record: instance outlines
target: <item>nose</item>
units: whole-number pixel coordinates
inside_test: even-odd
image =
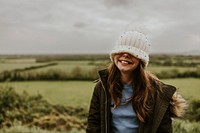
[[[130,58],[130,55],[127,53],[123,53],[123,55],[122,56],[126,58]]]

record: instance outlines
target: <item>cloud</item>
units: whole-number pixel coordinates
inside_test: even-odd
[[[137,27],[136,24],[144,24],[146,27],[152,42],[152,52],[164,52],[168,51],[180,52],[180,47],[186,50],[191,50],[195,49],[200,50],[199,42],[200,28],[200,19],[198,15],[200,12],[198,5],[200,5],[200,0],[195,0],[191,1],[173,0],[163,1],[165,0],[155,0],[151,1],[141,0],[105,0],[101,1],[97,0],[86,0],[82,1],[78,0],[66,0],[68,1],[60,0],[20,0],[16,1],[10,0],[1,0],[0,3],[0,54],[5,52],[10,53],[18,51],[25,52],[29,51],[36,52],[63,52],[67,53],[73,52],[77,53],[98,52],[108,52],[113,45],[118,36],[125,30]]]
[[[139,1],[137,0],[104,0],[104,2],[105,6],[109,8],[114,8],[112,7],[120,8],[118,7],[124,8],[130,5],[132,5],[132,6],[137,4]]]
[[[76,22],[74,25],[74,27],[79,28],[83,28],[87,26],[84,22]]]

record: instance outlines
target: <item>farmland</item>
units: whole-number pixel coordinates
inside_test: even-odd
[[[36,81],[32,82],[28,81],[30,82],[14,82],[4,83],[0,83],[0,85],[5,86],[9,86],[15,88],[16,92],[20,93],[20,95],[24,91],[28,92],[29,94],[34,95],[40,94],[48,101],[53,104],[57,104],[75,106],[73,107],[80,106],[88,107],[89,101],[91,97],[92,92],[94,85],[95,84],[91,81],[57,81],[49,82],[45,81],[45,82],[40,81]]]
[[[109,56],[105,55],[17,55],[0,55],[0,88],[13,88],[14,92],[6,91],[5,95],[9,93],[10,98],[14,93],[15,97],[22,97],[27,98],[24,94],[24,90],[27,94],[27,96],[36,96],[29,99],[38,99],[46,102],[45,106],[49,106],[48,110],[41,108],[43,111],[48,112],[52,110],[56,111],[59,108],[70,108],[81,111],[79,115],[71,118],[69,113],[60,114],[61,116],[65,115],[74,120],[76,123],[72,122],[71,126],[66,129],[76,132],[82,132],[85,125],[81,125],[81,122],[86,124],[86,115],[88,110],[89,104],[95,83],[92,82],[99,77],[98,76],[97,71],[107,67],[110,62]],[[151,61],[147,70],[155,74],[165,83],[173,85],[177,87],[177,91],[179,92],[187,99],[188,103],[192,103],[194,101],[200,101],[199,92],[200,94],[200,56],[160,55],[151,55]],[[185,130],[181,123],[188,125],[193,125],[199,132],[200,128],[195,122],[194,119],[191,115],[190,117],[194,122],[186,120],[185,122],[179,121],[175,124],[175,128],[181,128]],[[33,112],[31,110],[27,113],[33,113],[33,118],[37,118],[39,112]],[[20,125],[10,124],[14,127],[19,127],[24,128]],[[0,121],[7,120],[6,118],[0,116]],[[24,101],[32,104],[33,101]],[[28,130],[26,125],[23,130]],[[36,129],[29,127],[31,131]],[[193,129],[188,128],[188,131],[192,131]],[[27,121],[30,119],[23,118]],[[63,121],[67,121],[64,117]],[[5,132],[10,130],[5,129]],[[23,99],[19,99],[20,102]],[[56,108],[53,106],[56,105]],[[78,122],[80,125],[77,125]]]
[[[89,103],[95,83],[91,81],[55,81],[51,82],[43,81],[44,82],[39,81],[29,82],[31,81],[27,82],[18,82],[0,83],[0,85],[5,86],[9,86],[15,88],[18,93],[22,93],[24,91],[28,92],[30,94],[35,95],[40,94],[47,100],[51,103],[54,104],[58,104],[74,106],[84,106],[88,107]],[[200,79],[192,78],[186,78],[182,79],[167,79],[161,80],[166,83],[171,84],[177,87],[177,91],[181,93],[185,98],[191,101],[194,100],[200,100],[199,94],[200,90]]]

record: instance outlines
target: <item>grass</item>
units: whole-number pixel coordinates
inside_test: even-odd
[[[169,71],[176,70],[180,72],[195,71],[196,71],[197,67],[183,67],[179,66],[181,67],[177,66],[150,66],[146,69],[149,70],[151,72],[156,73],[160,73],[162,71]]]
[[[44,72],[50,70],[58,70],[62,71],[66,73],[70,73],[73,69],[77,67],[81,68],[82,71],[88,71],[93,69],[97,67],[98,66],[96,65],[101,66],[101,63],[105,64],[105,61],[54,61],[54,63],[58,63],[58,65],[50,66],[44,68],[40,68],[33,71],[38,72]],[[23,69],[29,67],[42,65],[50,63],[52,63],[53,62],[39,63],[34,63],[36,62],[29,63],[31,62],[18,63],[12,62],[8,63],[4,62],[6,63],[1,63],[0,68],[0,73],[7,70],[8,71],[16,69]]]
[[[43,65],[47,63],[1,63],[0,66],[0,73],[4,71],[8,71],[16,69],[23,69],[28,67],[37,66]]]
[[[184,97],[190,101],[193,100],[200,100],[199,94],[200,92],[200,79],[198,78],[183,78],[181,79],[167,79],[163,80],[163,82],[176,86],[178,92],[180,92]]]
[[[53,104],[57,104],[73,106],[77,107],[78,106],[88,107],[91,97],[92,92],[95,84],[91,81],[66,81],[46,82],[38,81],[36,82],[16,82],[0,83],[0,85],[7,86],[11,86],[19,93],[23,93],[21,92],[26,91],[31,95],[35,95],[40,94],[47,100],[51,103]]]
[[[54,63],[58,63],[58,65],[45,67],[46,68],[41,68],[34,71],[38,72],[42,72],[50,70],[48,69],[60,70],[66,73],[70,73],[75,67],[80,67],[83,71],[87,71],[91,70],[96,67],[103,66],[105,67],[108,63],[108,61],[100,60],[66,60],[64,61],[53,61]],[[11,61],[9,60],[5,60],[5,62],[0,62],[1,63],[0,68],[0,72],[2,72],[6,70],[22,69],[28,67],[34,66],[43,65],[47,63],[51,63],[52,61],[44,63],[28,62],[30,61],[20,63],[20,62],[15,63],[20,59],[12,59]],[[199,68],[197,67],[191,67],[173,66],[155,66],[149,65],[148,70],[154,73],[159,73],[162,71],[167,71],[178,70],[179,72],[194,71],[195,71]]]
[[[9,128],[6,128],[0,129],[0,133],[66,133],[66,131],[56,131],[44,130],[37,127],[29,127],[23,126],[19,124],[15,124],[15,125]],[[85,131],[83,130],[72,129],[71,131],[68,131],[68,133],[85,133]]]
[[[173,133],[199,133],[200,131],[200,122],[192,122],[185,120],[185,121],[177,119],[173,120]]]
[[[80,106],[88,108],[89,104],[95,84],[91,81],[58,81],[50,82],[37,81],[33,82],[8,82],[0,83],[0,85],[5,86],[12,86],[19,93],[23,93],[21,92],[26,91],[31,95],[35,95],[40,94],[48,101],[53,104],[57,104],[69,106],[73,106],[75,107]],[[176,86],[178,91],[185,97],[190,100],[200,99],[199,95],[200,89],[200,79],[192,78],[187,78],[183,79],[169,79],[161,80],[165,83],[170,84]],[[174,129],[174,133],[185,133],[189,132],[198,133],[200,130],[199,126],[199,122],[193,122],[179,120],[175,120],[173,125]],[[19,125],[15,125],[10,128],[0,129],[0,133],[2,132],[7,133],[13,132],[21,133],[25,133],[29,132],[30,133],[58,133],[60,132],[44,130],[34,127],[27,127]],[[70,133],[81,133],[86,131],[81,130],[81,131],[74,129],[69,132]]]
[[[58,70],[62,71],[66,73],[70,73],[71,71],[77,67],[81,68],[83,71],[88,71],[93,69],[94,68],[96,67],[93,65],[89,65],[84,63],[80,64],[78,64],[78,62],[73,63],[65,61],[66,62],[62,62],[62,64],[60,61],[58,65],[46,67],[45,68],[41,68],[37,70],[34,71],[39,72],[44,72],[50,70]]]
[[[37,81],[33,82],[14,82],[0,83],[0,85],[7,86],[12,86],[19,93],[23,93],[21,92],[26,91],[31,95],[35,95],[40,94],[47,100],[51,103],[54,104],[58,104],[74,106],[81,106],[88,107],[95,84],[91,81],[54,81],[52,82]],[[165,83],[173,85],[177,87],[177,91],[181,93],[184,97],[190,101],[193,100],[200,100],[199,94],[200,90],[200,79],[194,78],[186,78],[182,79],[169,79],[161,80]]]
[[[27,91],[29,95],[36,95],[41,94],[43,97],[45,99],[52,104],[58,104],[66,106],[72,106],[76,107],[79,106],[88,108],[92,94],[95,84],[90,81],[44,81],[39,81],[29,82],[4,82],[0,83],[0,85],[5,86],[12,86],[18,93],[22,93],[23,91]],[[106,60],[67,60],[63,61],[52,61],[59,64],[58,65],[45,67],[46,68],[34,69],[34,72],[45,72],[51,69],[56,70],[60,70],[65,73],[69,74],[75,69],[73,68],[80,67],[81,71],[86,72],[100,66],[107,64],[110,61]],[[196,100],[200,100],[199,94],[200,92],[200,79],[194,78],[185,78],[183,79],[163,79],[162,81],[169,84],[173,85],[177,87],[177,91],[181,93],[189,101]],[[32,59],[36,59],[34,58],[29,59],[0,59],[0,72],[7,70],[22,69],[28,67],[42,65],[52,62],[37,63]],[[196,133],[192,130],[199,132],[199,123],[193,123],[186,121],[180,121],[178,120],[174,122],[175,133],[191,132]],[[158,73],[162,71],[169,71],[176,70],[180,72],[194,71],[199,70],[200,66],[195,67],[163,66],[154,66],[149,65],[148,70],[154,73]],[[31,127],[24,127],[19,124],[12,127],[4,129],[0,129],[0,133],[3,132],[8,133],[13,132],[23,133],[27,132],[34,133],[36,132],[41,133],[55,133],[55,131],[48,131],[39,129],[35,127],[29,128]],[[192,57],[187,59],[181,57],[180,60],[184,60],[185,62],[190,63],[194,62],[199,63],[199,58]],[[81,133],[85,131],[79,131],[75,129],[69,133]],[[162,58],[161,61],[163,61],[169,58]]]
[[[173,120],[173,132],[176,133],[199,133],[200,129],[199,122],[192,122],[179,120],[177,119],[178,120]],[[32,128],[28,127],[22,126],[19,124],[15,124],[15,125],[9,128],[6,128],[0,129],[0,133],[66,133],[63,131],[53,131],[43,130],[36,127],[30,127]],[[72,130],[67,133],[83,133],[86,131],[82,130],[72,129]]]

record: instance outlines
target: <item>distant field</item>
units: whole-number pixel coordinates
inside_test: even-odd
[[[31,95],[35,95],[40,94],[47,100],[51,103],[56,104],[68,105],[75,106],[81,106],[88,107],[95,84],[91,81],[65,81],[61,82],[59,81],[49,82],[45,82],[39,81],[37,82],[16,82],[4,83],[0,83],[0,85],[7,86],[11,86],[15,88],[17,92],[21,93],[25,90],[26,91]],[[187,78],[183,79],[172,79],[162,80],[163,82],[171,84],[177,87],[177,91],[181,93],[184,97],[190,101],[196,99],[200,100],[199,93],[200,95],[200,79],[190,78]]]
[[[80,61],[54,61],[54,63],[57,63],[57,65],[50,66],[42,68],[36,69],[33,70],[36,72],[45,72],[51,70],[59,70],[65,73],[70,73],[74,69],[78,66],[81,70],[86,72],[90,70],[94,69],[98,67],[100,68],[104,68],[107,67],[108,63],[109,62],[101,60],[99,61],[94,61],[86,60],[82,61],[78,60]],[[25,62],[21,63],[17,62],[5,62],[0,64],[0,73],[6,70],[8,71],[16,69],[23,69],[28,67],[44,65],[52,62],[40,63],[32,62]],[[200,69],[200,67],[191,67],[171,66],[151,66],[151,65],[146,69],[154,73],[159,73],[162,71],[169,71],[176,70],[180,72],[195,71],[198,69]]]
[[[81,60],[75,61],[71,61],[72,60],[68,61],[57,61],[41,63],[32,62],[22,62],[24,63],[16,62],[6,62],[0,63],[0,72],[2,72],[6,70],[8,71],[18,69],[23,69],[28,67],[44,65],[50,63],[57,63],[57,65],[45,67],[46,68],[40,68],[33,71],[39,72],[42,72],[50,70],[59,70],[63,71],[67,73],[71,72],[74,68],[78,67],[85,71],[91,70],[97,66],[102,66],[102,64],[106,64],[106,62],[104,61],[92,61],[88,60],[80,61]]]
[[[33,74],[40,74],[44,72],[50,73],[49,69],[50,70],[58,70],[60,71],[59,75],[65,74],[70,75],[77,74],[80,78],[79,74],[85,75],[85,77],[97,74],[96,71],[107,66],[110,61],[109,57],[100,55],[93,56],[89,55],[85,56],[58,56],[51,55],[47,56],[15,56],[0,56],[0,73],[6,70],[8,71],[18,69],[22,69],[29,68],[34,66],[45,66],[45,67],[39,67],[35,69],[29,70],[26,69],[26,72],[30,72],[30,76],[36,76]],[[82,106],[88,105],[94,83],[91,81],[56,81],[52,82],[48,81],[44,82],[29,82],[14,82],[8,83],[9,86],[13,86],[19,92],[25,90],[31,94],[40,94],[44,96],[48,100],[53,103],[58,104],[68,104]],[[157,74],[157,73],[161,73],[163,75],[167,75],[160,72],[164,72],[162,71],[172,74],[175,72],[187,72],[189,71],[200,72],[200,67],[199,65],[200,61],[200,57],[190,56],[158,56],[160,55],[151,57],[152,61],[147,70]],[[189,99],[200,99],[198,95],[200,92],[200,78],[183,78],[181,79],[164,79],[163,81],[170,84],[175,85],[182,94]],[[163,63],[171,63],[172,66],[158,65]],[[55,65],[45,65],[50,63],[55,63]],[[25,77],[29,74],[25,73],[23,77]],[[3,81],[0,85],[6,85]],[[181,65],[176,66],[179,61],[180,63]],[[185,62],[187,64],[181,64],[181,63]]]
[[[17,63],[11,62],[13,63],[0,63],[0,73],[4,71],[8,71],[16,69],[22,69],[33,66],[38,66],[46,64],[47,63]]]
[[[55,62],[59,64],[57,65],[44,68],[41,68],[37,70],[34,71],[38,72],[42,72],[50,70],[60,70],[67,73],[71,72],[74,68],[78,67],[85,71],[87,71],[92,69],[96,66],[95,65],[90,63],[90,61],[57,61]]]
[[[178,66],[180,67],[176,66],[150,66],[146,69],[150,71],[150,72],[157,73],[158,73],[162,71],[169,71],[176,70],[180,72],[193,71],[194,71],[198,68],[196,67],[184,67]]]
[[[13,56],[2,56],[1,54],[0,59],[0,73],[4,71],[9,71],[19,69],[23,70],[32,67],[39,66],[43,66],[50,63],[54,63],[57,65],[50,65],[43,67],[39,67],[36,69],[27,71],[25,72],[37,73],[37,74],[41,73],[45,73],[54,70],[58,71],[57,70],[66,75],[69,75],[78,69],[80,72],[80,74],[85,75],[83,76],[88,77],[90,76],[86,76],[89,72],[91,75],[91,71],[104,68],[111,62],[108,55],[45,55],[35,55]],[[161,73],[160,77],[164,77],[161,75],[168,73],[165,77],[170,78],[170,75],[172,78],[173,73],[184,73],[190,71],[197,73],[200,73],[200,56],[186,56],[166,55],[151,55],[150,66],[146,69],[148,70],[155,74],[159,74]],[[194,78],[194,73],[193,76]]]
[[[30,95],[36,95],[40,94],[43,98],[52,104],[57,104],[67,106],[72,106],[76,108],[81,107],[88,109],[92,94],[95,83],[92,82],[92,80],[96,79],[97,70],[104,68],[111,62],[108,55],[0,55],[0,86],[13,87],[17,93],[23,93],[24,90]],[[195,100],[200,100],[199,93],[200,95],[200,56],[192,56],[170,55],[150,55],[150,64],[147,69],[149,71],[155,74],[159,77],[161,77],[163,82],[169,84],[176,86],[178,91],[186,98],[188,102]],[[195,123],[192,123],[188,121],[179,121],[173,125],[175,128],[174,132],[199,132],[199,122]],[[14,127],[0,130],[0,132],[5,132],[7,129],[7,133],[20,131],[29,132],[40,132],[34,129],[28,128],[24,128]],[[75,129],[72,133],[80,132]],[[180,76],[180,74],[186,74],[186,76]],[[45,131],[41,131],[41,133],[48,133]],[[194,78],[187,78],[189,77],[196,77]]]

